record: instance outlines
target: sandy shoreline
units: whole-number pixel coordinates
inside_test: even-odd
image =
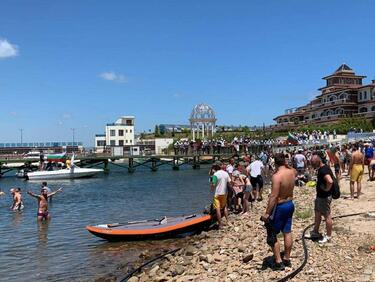
[[[301,239],[302,230],[309,224],[313,222],[313,200],[315,196],[315,188],[301,187],[295,187],[295,198],[296,210],[293,223],[294,246],[292,252],[292,267],[280,272],[276,272],[262,267],[264,260],[271,257],[272,253],[266,242],[266,234],[263,225],[259,220],[260,216],[265,210],[266,201],[254,205],[251,214],[242,216],[231,214],[229,220],[230,226],[226,226],[221,230],[212,230],[190,238],[186,241],[187,245],[174,255],[168,255],[166,259],[158,261],[129,280],[133,282],[140,281],[277,281],[293,271],[301,264],[304,257]],[[309,259],[306,266],[292,281],[375,281],[375,252],[368,249],[369,246],[375,245],[375,219],[362,216],[334,220],[333,240],[323,246],[308,240]],[[363,194],[360,198],[353,201],[344,199],[349,193],[349,184],[348,177],[344,176],[341,181],[342,198],[333,202],[332,210],[333,216],[352,213],[375,211],[375,182],[367,182],[367,174],[361,185]],[[96,281],[117,281],[116,277],[106,277]],[[253,258],[245,264],[243,258]],[[321,231],[325,230],[321,225]]]

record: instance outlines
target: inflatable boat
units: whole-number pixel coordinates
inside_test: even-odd
[[[95,236],[111,241],[123,241],[157,239],[162,239],[193,234],[209,228],[216,222],[213,216],[206,214],[192,214],[194,215],[175,217],[164,217],[160,219],[128,222],[123,224],[119,223],[108,224],[104,224],[93,226],[87,226],[86,229]]]

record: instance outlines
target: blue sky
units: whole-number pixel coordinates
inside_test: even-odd
[[[375,0],[320,1],[281,0],[267,1],[203,1],[199,0],[181,1],[65,1],[2,0],[0,4],[0,142],[20,141],[19,128],[24,128],[24,141],[69,141],[73,138],[71,128],[76,128],[76,138],[92,146],[94,134],[103,132],[105,123],[115,121],[120,115],[135,115],[137,132],[153,129],[156,123],[186,123],[192,107],[198,103],[207,103],[215,109],[219,124],[256,125],[273,123],[272,118],[287,109],[308,102],[323,84],[322,77],[333,72],[344,61],[357,72],[368,76],[366,82],[375,77],[375,16]]]

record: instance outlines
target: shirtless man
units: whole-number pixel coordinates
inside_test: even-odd
[[[296,174],[297,174],[295,169],[289,167],[286,163],[285,156],[279,153],[275,155],[275,162],[276,170],[272,178],[272,188],[265,214],[261,217],[262,221],[266,222],[267,232],[267,242],[272,248],[274,254],[275,264],[271,267],[275,270],[283,270],[287,267],[291,267],[290,256],[293,241],[291,228],[292,226],[292,219],[294,211],[293,194]],[[276,235],[282,231],[284,238],[284,245],[285,249],[283,258],[281,258],[280,251],[280,243],[279,243]]]
[[[364,171],[364,156],[360,151],[358,148],[358,145],[354,145],[353,153],[352,154],[351,161],[349,166],[350,184],[351,199],[354,199],[354,184],[356,181],[357,185],[357,197],[358,199],[361,193],[361,183]]]
[[[62,191],[62,188],[60,188],[54,192],[48,193],[47,189],[43,188],[41,190],[41,194],[39,195],[33,193],[29,191],[27,193],[31,196],[38,199],[38,208],[37,217],[38,221],[42,221],[44,220],[46,221],[50,219],[51,217],[48,210],[48,198],[52,196],[61,191]]]
[[[20,188],[11,188],[10,191],[12,195],[13,199],[13,201],[12,205],[10,209],[13,211],[22,211],[24,207],[22,199],[21,190]]]

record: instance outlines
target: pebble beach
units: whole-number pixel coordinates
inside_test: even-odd
[[[272,252],[266,243],[266,233],[263,223],[259,220],[266,207],[266,200],[254,204],[250,213],[245,215],[230,214],[228,223],[221,230],[212,230],[189,238],[178,252],[154,263],[129,279],[130,282],[146,281],[278,281],[296,269],[302,264],[304,257],[301,236],[304,228],[314,221],[313,201],[315,196],[315,188],[303,187],[296,187],[294,192],[296,208],[293,223],[293,229],[294,243],[292,251],[292,267],[276,272],[267,267],[266,261],[272,259]],[[298,275],[292,281],[375,281],[375,252],[369,248],[375,245],[375,218],[370,215],[366,214],[352,217],[334,219],[333,238],[330,242],[322,245],[306,239],[309,256],[306,265]],[[366,174],[362,184],[362,194],[360,199],[350,200],[346,199],[349,194],[349,179],[345,174],[340,183],[342,195],[340,199],[333,201],[332,210],[333,216],[355,213],[375,211],[375,182],[368,182]],[[100,278],[96,281],[117,281],[116,277]],[[268,193],[269,187],[265,187],[264,193]],[[324,232],[323,223],[320,231]]]

